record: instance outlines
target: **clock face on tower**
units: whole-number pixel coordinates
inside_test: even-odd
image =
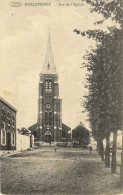
[[[52,106],[49,104],[50,103],[46,104],[46,108],[50,108]]]

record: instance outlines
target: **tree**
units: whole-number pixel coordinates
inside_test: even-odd
[[[20,134],[25,135],[29,135],[30,133],[30,131],[24,127],[20,128],[22,129],[17,129]]]
[[[100,1],[96,1],[84,0],[91,5],[91,11],[94,11],[103,14],[104,20],[96,22],[99,23],[103,23],[103,21],[110,18],[121,25],[119,29],[115,26],[112,28],[108,28],[109,32],[105,32],[98,30],[89,30],[85,32],[81,32],[81,31],[77,29],[73,30],[78,34],[80,34],[83,36],[87,36],[88,38],[92,38],[96,40],[97,44],[97,48],[95,51],[91,51],[86,58],[87,63],[85,65],[87,68],[88,72],[91,72],[86,80],[90,83],[87,87],[90,92],[86,98],[86,108],[89,113],[89,117],[94,137],[98,142],[99,137],[106,137],[107,142],[106,147],[106,159],[105,163],[109,166],[109,135],[111,130],[114,135],[113,143],[112,158],[112,173],[116,173],[116,150],[117,130],[122,128],[123,105],[122,98],[123,96],[121,82],[123,77],[122,58],[122,39],[123,35],[122,30],[123,26],[122,17],[123,1],[119,0],[105,1],[104,0]],[[99,81],[101,85],[96,85]],[[101,64],[101,66],[98,65]]]

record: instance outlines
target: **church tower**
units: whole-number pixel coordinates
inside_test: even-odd
[[[37,131],[37,141],[48,142],[48,143],[55,142],[60,142],[62,139],[62,101],[63,100],[59,99],[59,94],[58,75],[55,66],[54,61],[50,38],[50,32],[49,34],[47,48],[46,54],[44,62],[41,73],[40,72],[39,91],[38,108],[38,112]]]

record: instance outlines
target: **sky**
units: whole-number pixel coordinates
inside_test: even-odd
[[[103,18],[102,15],[95,13],[90,13],[88,5],[79,0],[60,1],[52,0],[47,1],[35,0],[19,1],[22,5],[19,7],[14,7],[11,1],[5,0],[0,2],[0,80],[0,96],[17,109],[17,128],[25,127],[27,128],[37,122],[38,98],[38,90],[39,76],[44,62],[46,51],[49,29],[50,25],[51,42],[55,64],[59,77],[59,85],[60,97],[62,100],[62,122],[73,128],[81,122],[89,129],[89,124],[87,121],[87,114],[82,112],[83,108],[81,104],[83,97],[87,92],[83,85],[85,85],[86,69],[81,68],[83,61],[83,57],[87,50],[89,50],[91,46],[95,48],[95,41],[86,38],[76,34],[73,30],[76,29],[80,29],[81,31],[98,28],[106,30],[108,24],[113,24],[108,20],[102,25],[95,26],[94,23],[98,20]],[[25,3],[51,3],[51,6],[25,6]]]

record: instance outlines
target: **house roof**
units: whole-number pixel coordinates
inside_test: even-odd
[[[75,131],[79,129],[90,132],[84,125],[81,121],[79,125],[78,125],[73,129],[71,130],[74,131]]]
[[[0,96],[0,100],[9,107],[16,112],[17,112],[17,110],[5,100],[1,97]]]

